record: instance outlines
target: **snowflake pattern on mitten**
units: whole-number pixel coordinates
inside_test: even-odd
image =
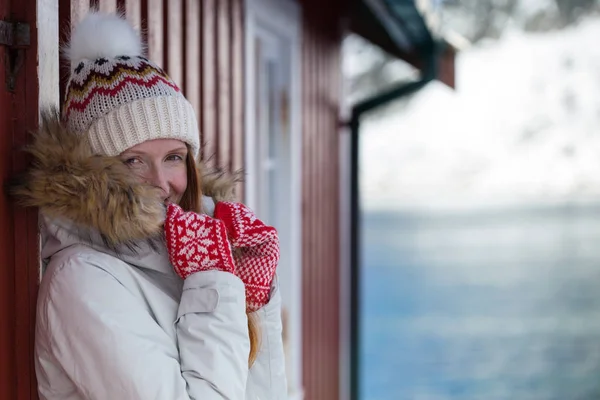
[[[165,238],[170,261],[178,275],[184,279],[196,272],[214,270],[219,270],[234,273],[235,269],[231,246],[228,240],[225,226],[223,222],[205,215],[192,212],[184,212],[178,205],[170,204],[167,209],[167,217],[165,221]]]

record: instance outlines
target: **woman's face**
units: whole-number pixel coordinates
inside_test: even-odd
[[[174,139],[158,139],[144,142],[132,147],[120,154],[121,160],[138,176],[146,183],[161,189],[162,196],[165,203],[179,203],[187,187],[187,182],[186,159],[188,151],[186,144],[184,142]]]

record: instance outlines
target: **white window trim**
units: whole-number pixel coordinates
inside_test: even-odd
[[[295,0],[246,0],[245,27],[246,31],[245,50],[246,57],[245,70],[245,91],[247,111],[245,121],[245,202],[251,208],[256,208],[258,201],[257,185],[258,179],[258,161],[254,150],[257,142],[256,121],[254,109],[256,92],[252,79],[255,75],[254,60],[254,35],[258,30],[266,28],[274,32],[291,44],[291,90],[289,94],[290,128],[290,177],[291,187],[289,210],[290,241],[289,256],[292,282],[294,282],[292,293],[281,294],[289,299],[288,310],[289,347],[292,363],[288,364],[290,381],[290,400],[299,400],[303,398],[302,385],[302,259],[302,210],[301,206],[302,184],[301,163],[302,149],[301,102],[301,30],[302,18],[300,5]]]

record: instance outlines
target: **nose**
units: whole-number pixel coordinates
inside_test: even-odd
[[[146,177],[147,183],[157,188],[161,189],[163,196],[167,197],[169,193],[169,186],[167,177],[165,173],[160,166],[153,166],[150,170]]]

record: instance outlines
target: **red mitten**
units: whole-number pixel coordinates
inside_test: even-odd
[[[234,253],[236,268],[236,275],[245,283],[247,308],[251,311],[256,311],[268,303],[270,295],[271,285],[280,256],[278,235],[275,228],[265,225],[249,208],[239,203],[221,202],[216,205],[214,216],[225,223],[233,247],[237,249]]]
[[[185,212],[177,205],[169,203],[165,225],[166,243],[170,261],[178,275],[184,279],[195,272],[213,270],[219,270],[234,273],[235,267],[231,247],[227,238],[227,233],[223,222],[205,215],[192,212]]]

